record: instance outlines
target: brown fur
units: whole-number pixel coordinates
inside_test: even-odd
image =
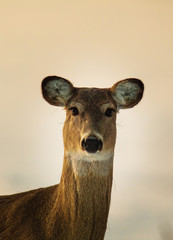
[[[52,105],[62,105],[64,101],[67,113],[63,131],[64,139],[64,146],[65,150],[63,168],[61,179],[59,185],[34,190],[13,195],[0,197],[0,240],[94,240],[103,240],[106,229],[110,203],[112,181],[113,159],[109,157],[103,161],[83,161],[83,159],[76,160],[69,152],[74,152],[78,157],[78,152],[82,152],[81,147],[81,135],[89,131],[92,133],[97,132],[103,137],[103,148],[100,152],[110,151],[114,151],[116,135],[116,112],[114,112],[112,117],[105,117],[105,109],[103,109],[103,104],[108,104],[116,109],[117,105],[112,96],[110,89],[82,88],[73,88],[70,82],[70,95],[69,99],[64,99],[60,96],[53,96],[54,93],[59,91],[53,90],[49,96],[47,96],[50,87],[43,91],[43,95]],[[70,107],[75,107],[78,103],[79,112],[79,116],[73,116]],[[63,79],[59,84],[68,85],[69,83]],[[75,173],[73,164],[78,165],[78,169]],[[42,83],[46,87],[46,78]],[[47,83],[53,79],[49,77]],[[82,175],[82,170],[86,173]],[[71,96],[72,91],[74,96]]]

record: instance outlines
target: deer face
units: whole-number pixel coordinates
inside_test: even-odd
[[[101,152],[109,150],[113,151],[115,143],[116,131],[116,105],[111,96],[110,95],[109,90],[97,89],[93,88],[89,89],[81,88],[83,89],[77,89],[75,94],[68,103],[66,107],[67,115],[66,120],[64,126],[64,139],[65,149],[70,150],[80,151],[84,151],[87,153],[94,153]]]
[[[63,130],[65,151],[72,152],[76,152],[87,155],[92,155],[103,154],[107,152],[112,152],[113,154],[115,144],[116,134],[116,114],[119,109],[124,108],[129,108],[134,106],[141,100],[143,92],[143,83],[137,79],[127,79],[117,83],[111,88],[104,89],[92,88],[75,88],[68,80],[55,76],[45,77],[42,83],[42,87],[43,97],[51,104],[57,106],[64,106],[66,110],[66,118]]]

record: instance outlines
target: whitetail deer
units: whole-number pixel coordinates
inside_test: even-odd
[[[116,135],[116,114],[119,109],[131,108],[141,100],[144,88],[143,83],[137,79],[126,79],[117,83],[111,88],[100,89],[96,88],[76,88],[66,79],[55,76],[49,76],[44,79],[42,83],[42,89],[43,97],[52,105],[65,107],[66,111],[66,118],[63,130],[64,144],[64,161],[61,179],[59,184],[54,186],[34,190],[13,195],[0,197],[0,240],[99,240],[103,240],[106,229],[110,203],[112,180],[114,150]]]

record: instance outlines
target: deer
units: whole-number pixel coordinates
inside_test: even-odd
[[[50,105],[64,107],[66,111],[66,117],[63,128],[64,156],[62,172],[59,184],[52,186],[28,191],[0,197],[0,240],[99,240],[103,240],[105,235],[110,205],[113,174],[113,166],[114,150],[116,138],[116,116],[120,109],[133,108],[142,98],[144,89],[144,85],[141,80],[134,78],[127,78],[116,83],[110,88],[85,88],[74,87],[70,81],[64,78],[56,76],[48,76],[42,80],[42,96]]]

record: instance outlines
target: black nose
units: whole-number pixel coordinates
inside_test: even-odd
[[[101,151],[103,145],[102,141],[93,136],[89,136],[88,138],[83,140],[81,144],[82,145],[82,149],[85,150],[90,153],[94,153],[98,151],[98,150]]]

